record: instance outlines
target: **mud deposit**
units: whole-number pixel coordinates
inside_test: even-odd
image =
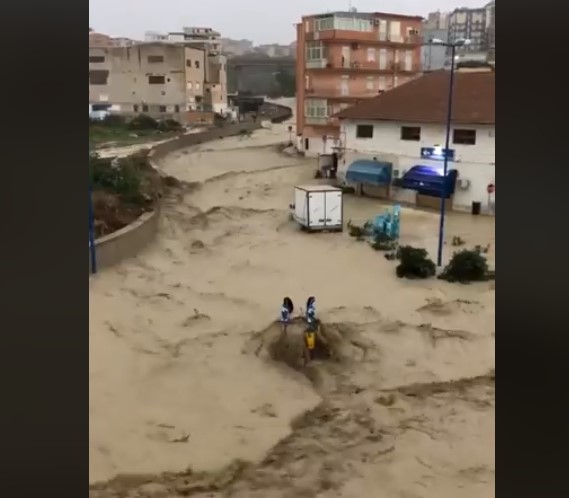
[[[494,497],[494,308],[494,292],[492,284],[453,285],[437,280],[409,282],[395,278],[394,264],[347,234],[304,234],[288,219],[294,184],[312,182],[314,159],[285,156],[274,144],[289,140],[286,124],[247,137],[235,137],[181,151],[161,162],[164,173],[180,180],[163,204],[158,240],[140,255],[90,280],[90,498],[179,498],[185,496],[204,498],[490,498]],[[309,295],[315,295],[325,351],[305,367],[301,359],[303,320],[294,321],[283,341],[279,323],[275,323],[283,297],[290,295],[299,311]],[[493,245],[488,259],[494,267],[494,221],[484,217],[448,215],[446,241],[459,234],[468,244]],[[402,209],[402,242],[436,251],[438,214]],[[344,217],[358,223],[384,210],[378,200],[346,196]]]

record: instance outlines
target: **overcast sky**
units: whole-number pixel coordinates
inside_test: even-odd
[[[113,36],[121,36],[141,39],[146,31],[178,31],[184,26],[198,26],[211,27],[221,32],[222,36],[235,39],[251,39],[255,44],[276,43],[288,44],[295,39],[294,23],[299,21],[302,15],[349,9],[350,4],[362,12],[380,11],[423,16],[430,12],[438,10],[451,10],[456,7],[475,7],[484,5],[488,0],[351,0],[269,0],[89,0],[89,26],[97,31]]]

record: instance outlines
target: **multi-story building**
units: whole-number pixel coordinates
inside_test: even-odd
[[[212,52],[221,52],[221,40],[220,33],[211,28],[203,27],[184,27],[181,31],[165,33],[161,33],[148,30],[145,34],[145,41],[153,41],[170,42],[183,43],[195,45],[201,48],[207,48]]]
[[[441,40],[446,43],[448,37],[448,33],[447,29],[424,28],[422,33],[425,44],[421,48],[421,59],[423,72],[429,72],[444,68],[446,61],[446,47],[442,45],[431,44],[427,43],[432,40]]]
[[[448,12],[443,12],[437,11],[428,14],[426,19],[423,23],[424,29],[439,30],[448,30],[448,22],[449,16]]]
[[[487,50],[486,12],[485,7],[471,9],[467,8],[457,8],[449,15],[448,40],[450,44],[460,39],[469,39],[471,43],[460,51],[467,52],[482,52]]]
[[[89,47],[104,47],[127,46],[131,46],[137,43],[136,41],[128,38],[114,38],[104,34],[96,32],[91,28],[89,28]]]
[[[187,122],[188,111],[203,110],[206,99],[205,92],[206,53],[203,49],[168,43],[150,42],[127,47],[90,47],[89,52],[89,105],[98,105],[105,104],[114,112],[127,116],[141,113],[148,114],[156,118],[172,117],[182,122]]]
[[[495,0],[491,0],[487,5],[475,9],[463,8],[456,9],[449,15],[448,38],[449,44],[459,39],[469,39],[469,44],[459,48],[456,52],[459,60],[466,61],[466,60],[490,62],[495,62]],[[447,49],[447,56],[446,65],[450,64],[450,51]]]
[[[340,146],[341,139],[339,121],[333,116],[342,109],[395,87],[418,76],[421,71],[421,17],[379,13],[360,13],[352,11],[328,13],[303,17],[301,23],[297,24],[297,42],[296,79],[297,114],[296,123],[299,149],[309,155],[330,153]]]
[[[179,32],[160,33],[150,31],[145,33],[145,39],[149,41],[178,44],[182,46],[195,48],[203,50],[206,55],[205,70],[203,110],[211,111],[219,113],[225,113],[227,109],[227,65],[226,56],[221,54],[222,48],[220,34],[211,28],[199,27],[185,27]]]
[[[491,62],[495,62],[495,0],[493,0],[485,6],[486,12],[486,26],[487,34],[488,56],[488,60]]]

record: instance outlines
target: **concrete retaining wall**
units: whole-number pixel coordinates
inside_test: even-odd
[[[141,215],[136,221],[113,233],[95,240],[98,271],[116,264],[122,260],[135,255],[149,244],[155,237],[158,230],[159,210],[159,204],[155,211]],[[150,154],[152,165],[156,161],[179,149],[217,139],[237,135],[245,131],[251,131],[260,128],[260,123],[247,122],[216,128],[199,133],[183,135],[169,141],[161,143],[152,148]],[[91,274],[91,261],[89,253],[89,271]]]
[[[117,231],[100,238],[95,241],[97,266],[98,271],[116,264],[122,260],[135,255],[143,248],[147,246],[154,238],[158,229],[159,211],[159,207],[153,211],[142,214],[136,221]],[[91,258],[89,253],[89,273],[91,273]]]
[[[164,158],[167,155],[177,150],[225,137],[234,136],[246,131],[253,131],[260,128],[260,123],[248,122],[244,122],[217,127],[200,133],[182,135],[175,139],[160,144],[153,148],[149,154],[153,161],[157,161]]]

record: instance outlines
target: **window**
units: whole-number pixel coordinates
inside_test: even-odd
[[[197,59],[195,62],[195,68],[200,68],[200,63]]]
[[[368,48],[367,51],[367,61],[370,62],[375,62],[375,48]]]
[[[421,128],[419,127],[412,127],[402,126],[401,129],[401,140],[410,141],[420,141],[421,133]]]
[[[382,91],[386,90],[387,86],[387,81],[385,76],[379,76],[378,81],[378,90]]]
[[[366,80],[366,89],[369,90],[373,90],[374,84],[374,77],[372,76],[368,76]]]
[[[105,58],[104,56],[100,56],[96,55],[98,56],[89,56],[89,62],[92,63],[101,63],[105,62]]]
[[[149,55],[148,58],[148,63],[160,63],[164,62],[164,57],[161,55]]]
[[[175,105],[174,107],[174,111],[175,113],[179,113],[180,112],[180,108],[179,105]]]
[[[334,19],[333,28],[339,30],[355,31],[364,32],[370,32],[373,30],[372,21],[369,19],[363,19],[351,17],[336,16]]]
[[[107,85],[107,82],[109,74],[109,70],[89,70],[89,85]]]
[[[460,129],[453,129],[453,144],[472,145],[476,145],[476,130]]]
[[[306,60],[309,61],[320,60],[326,58],[326,53],[324,45],[320,42],[308,42],[306,49]]]
[[[149,77],[148,75],[148,83],[151,84],[164,84],[165,82],[165,77],[163,76],[150,75]]]
[[[327,101],[323,99],[307,99],[305,103],[305,117],[320,118],[326,118],[328,115],[328,110]]]
[[[317,19],[314,22],[315,27],[315,31],[319,31],[328,30],[334,29],[334,17],[330,16],[331,17],[328,17]]]
[[[373,134],[374,126],[372,125],[357,125],[356,130],[356,138],[362,138],[366,139],[373,138]]]
[[[186,62],[186,66],[191,68],[192,66],[192,61],[191,59],[187,59]]]
[[[159,108],[159,112],[164,113],[167,111],[167,107],[163,105],[160,105]]]
[[[187,89],[191,91],[193,88],[193,83],[191,82],[187,82]]]
[[[200,84],[201,83],[197,82],[195,84],[195,89],[196,91],[200,91]]]
[[[138,112],[139,110],[139,106],[135,104],[134,106],[133,104],[133,112]]]
[[[145,104],[143,104],[142,107],[142,112],[149,112],[149,106]]]

